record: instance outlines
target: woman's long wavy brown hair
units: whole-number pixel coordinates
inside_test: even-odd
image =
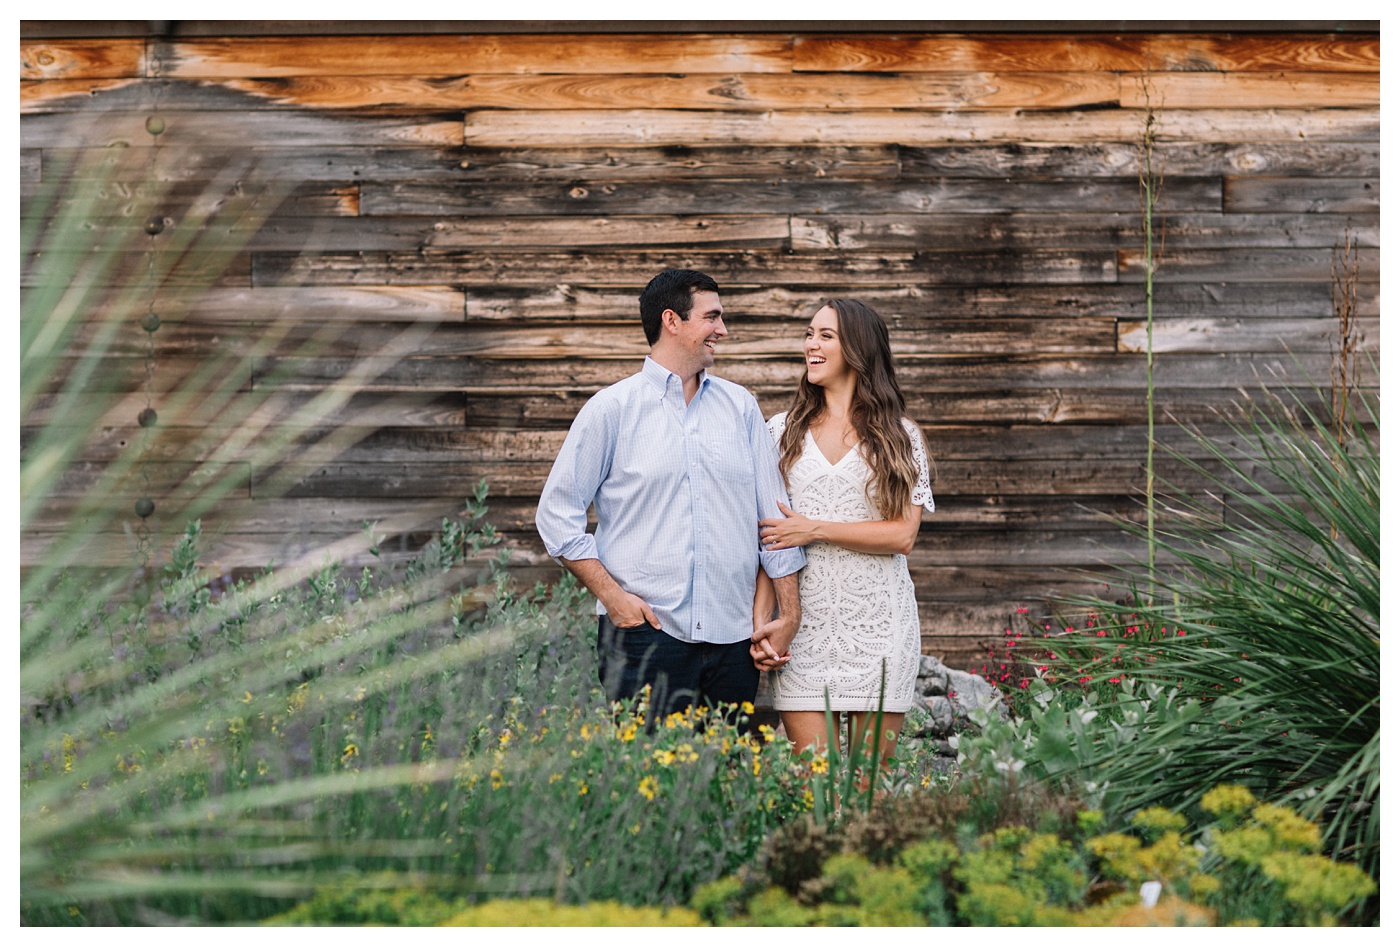
[[[918,476],[911,440],[901,422],[905,412],[905,400],[894,375],[888,330],[882,318],[866,304],[856,299],[829,299],[821,305],[836,312],[838,339],[844,357],[856,375],[850,420],[859,439],[859,446],[872,475],[866,488],[882,518],[901,519],[910,504]],[[825,410],[825,391],[809,381],[804,369],[779,444],[780,468],[785,480],[802,453],[807,429]]]

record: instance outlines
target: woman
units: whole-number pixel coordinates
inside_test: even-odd
[[[761,520],[761,539],[768,550],[805,546],[808,563],[800,575],[802,625],[791,642],[769,639],[777,660],[755,645],[755,661],[770,673],[773,702],[796,749],[826,743],[825,709],[849,712],[852,743],[866,741],[883,700],[881,759],[890,759],[905,713],[912,703],[920,653],[920,628],[915,593],[905,559],[916,539],[923,509],[933,510],[925,445],[919,428],[904,415],[905,402],[893,373],[888,331],[880,316],[860,301],[834,298],[818,309],[807,328],[804,346],[806,369],[790,410],[769,420],[793,504],[784,517]],[[773,592],[762,572],[755,607],[755,628],[773,612]]]

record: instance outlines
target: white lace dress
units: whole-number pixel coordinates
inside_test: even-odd
[[[895,713],[907,712],[912,703],[920,656],[920,627],[915,592],[904,554],[862,554],[823,542],[806,545],[807,564],[799,576],[802,616],[801,627],[791,646],[791,662],[768,676],[775,710],[825,710],[828,692],[832,711],[874,711],[880,704],[882,662],[885,669],[884,710]],[[802,454],[788,474],[793,510],[810,518],[834,523],[884,519],[865,490],[870,471],[858,447],[833,464],[827,461],[809,431]],[[905,418],[920,476],[910,501],[932,512],[934,508],[923,441],[912,422]],[[787,416],[782,412],[767,423],[775,442],[780,439]]]

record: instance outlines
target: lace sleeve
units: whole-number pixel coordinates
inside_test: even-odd
[[[935,504],[931,490],[928,458],[924,439],[918,427],[906,417],[902,422],[910,438],[915,463],[918,473],[918,478],[911,497],[911,504],[922,506],[931,513],[935,510]]]
[[[775,444],[779,444],[785,427],[786,413],[780,412],[767,421],[767,426],[768,430]]]

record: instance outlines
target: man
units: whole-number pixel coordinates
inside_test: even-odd
[[[782,515],[777,504],[786,499],[774,448],[755,398],[743,387],[709,375],[716,346],[726,333],[717,283],[694,270],[668,270],[653,278],[640,295],[642,324],[650,350],[641,371],[597,393],[579,410],[539,500],[536,524],[548,552],[597,596],[599,675],[610,700],[626,699],[651,684],[653,718],[700,704],[740,703],[754,699],[760,671],[787,662],[767,639],[790,642],[800,622],[796,572],[806,563],[801,548],[771,552],[760,549],[758,519]],[[760,563],[773,580],[778,599],[777,616],[761,622],[753,617],[756,577]],[[598,514],[596,535],[585,532],[590,503]]]

